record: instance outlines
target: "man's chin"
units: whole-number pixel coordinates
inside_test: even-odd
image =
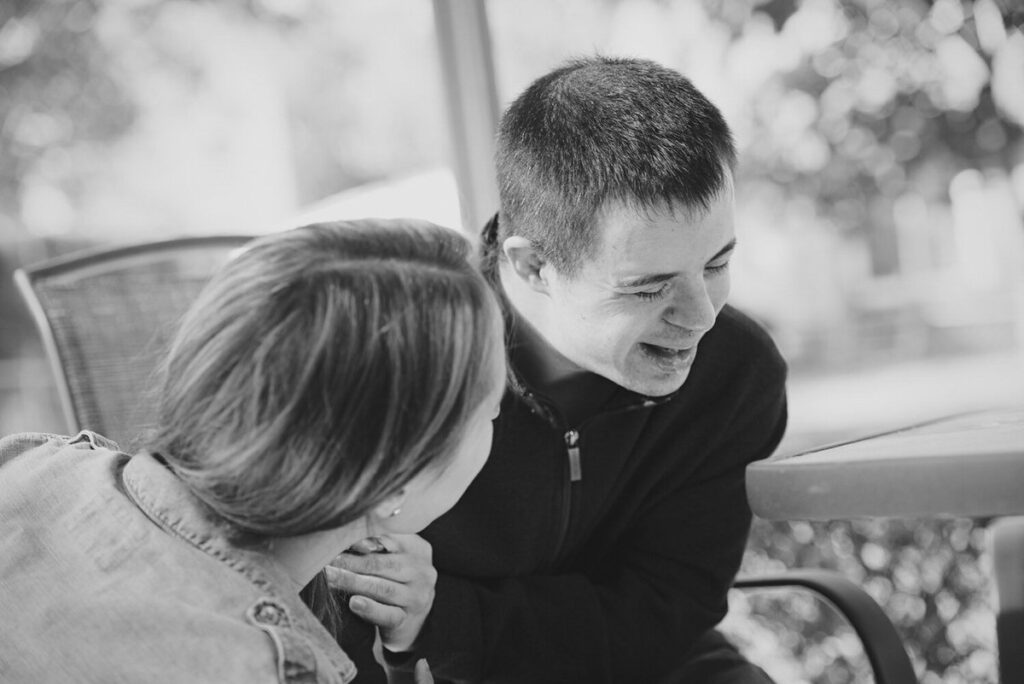
[[[661,397],[675,393],[682,387],[688,377],[690,368],[686,368],[678,373],[674,373],[667,377],[655,378],[637,378],[627,377],[613,380],[618,384],[626,389],[636,393],[654,398]]]

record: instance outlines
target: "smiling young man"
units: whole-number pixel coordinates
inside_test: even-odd
[[[786,423],[785,365],[766,333],[746,316],[728,306],[730,257],[737,246],[733,217],[733,142],[719,111],[681,75],[648,61],[600,57],[571,62],[536,81],[514,102],[501,120],[497,164],[502,209],[483,231],[484,270],[504,300],[509,338],[509,382],[488,463],[457,505],[425,532],[437,571],[436,590],[403,582],[401,573],[352,563],[346,589],[375,599],[371,607],[355,611],[378,623],[414,623],[415,638],[402,654],[387,654],[394,665],[427,657],[438,681],[545,682],[691,682],[704,684],[769,681],[712,629],[726,612],[726,593],[738,569],[751,522],[744,489],[744,466],[769,455],[782,437]],[[393,610],[427,594],[415,610]]]

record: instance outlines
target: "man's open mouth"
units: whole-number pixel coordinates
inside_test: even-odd
[[[639,345],[644,353],[656,360],[672,363],[676,363],[688,360],[694,351],[694,347],[690,347],[681,349],[641,342]]]

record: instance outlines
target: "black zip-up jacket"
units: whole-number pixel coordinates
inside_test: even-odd
[[[439,575],[433,608],[416,646],[416,657],[427,657],[437,680],[542,683],[646,682],[656,680],[681,663],[688,648],[726,614],[726,593],[738,570],[752,519],[744,489],[744,470],[748,463],[771,455],[786,427],[785,364],[768,335],[745,315],[727,305],[703,340],[685,385],[669,397],[648,398],[609,384],[611,397],[596,416],[569,426],[556,409],[526,386],[515,372],[518,338],[513,325],[509,331],[510,386],[503,401],[488,462],[457,505],[425,531]],[[484,229],[484,270],[498,291],[494,222]]]

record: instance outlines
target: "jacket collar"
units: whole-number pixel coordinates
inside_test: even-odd
[[[126,493],[145,514],[157,525],[238,572],[258,588],[262,595],[275,599],[288,608],[292,624],[318,647],[346,682],[356,675],[354,664],[296,594],[288,589],[292,585],[283,568],[258,545],[244,546],[232,541],[231,528],[185,486],[169,467],[160,462],[153,454],[142,452],[132,457],[124,467],[122,478]]]

